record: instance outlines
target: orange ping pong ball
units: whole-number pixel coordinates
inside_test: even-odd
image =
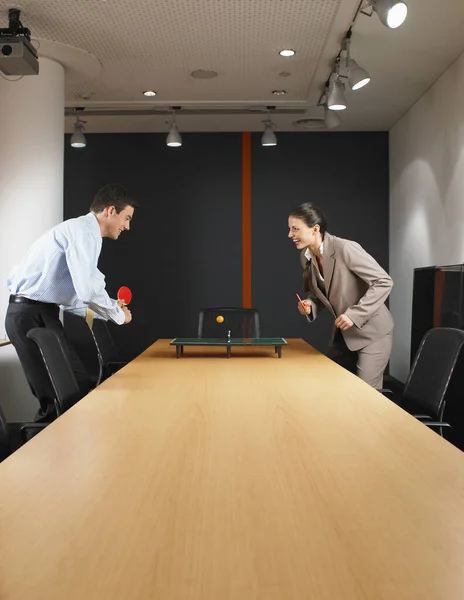
[[[218,315],[216,318],[216,322],[219,323],[223,323],[224,321],[224,317],[222,315]]]

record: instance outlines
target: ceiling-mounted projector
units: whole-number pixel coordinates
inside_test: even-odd
[[[20,11],[17,9],[9,9],[9,28],[0,29],[0,71],[4,74],[9,76],[37,75],[39,71],[38,53],[30,40],[30,29],[24,28],[20,20]]]

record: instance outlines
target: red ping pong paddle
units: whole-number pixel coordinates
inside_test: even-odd
[[[117,295],[117,299],[123,302],[125,304],[123,305],[128,305],[130,302],[132,298],[132,293],[130,289],[126,286],[121,286],[118,291]]]

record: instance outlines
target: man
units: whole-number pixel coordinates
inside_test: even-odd
[[[54,392],[40,353],[35,343],[27,337],[27,332],[34,327],[45,327],[60,331],[64,330],[59,319],[59,305],[69,306],[80,302],[96,313],[121,325],[129,323],[132,318],[131,311],[107,295],[104,276],[97,268],[103,236],[116,240],[123,231],[129,230],[136,203],[120,184],[105,185],[98,191],[87,215],[65,221],[42,235],[32,246],[23,261],[13,269],[7,281],[10,296],[5,325],[9,338],[16,350],[32,392],[41,405],[35,420],[47,422],[56,417],[54,406]],[[83,395],[89,391],[89,378],[75,351],[70,347],[72,366]]]

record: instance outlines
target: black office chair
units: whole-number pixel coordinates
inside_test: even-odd
[[[36,433],[47,425],[46,423],[24,422],[8,422],[0,406],[0,463],[13,453],[25,442],[29,440],[28,432],[35,432]]]
[[[110,326],[104,319],[94,319],[93,322],[92,332],[102,361],[102,380],[103,380],[110,376],[129,363],[126,361],[120,361],[118,351],[111,334],[110,330]]]
[[[45,328],[33,328],[27,333],[27,337],[33,340],[38,346],[43,359],[55,393],[55,406],[58,417],[81,399],[82,394],[72,369],[66,341],[63,333],[53,330]],[[32,423],[23,426],[20,431],[25,442],[28,438],[28,431],[42,429],[48,425],[43,423]]]
[[[197,338],[227,338],[229,330],[232,338],[260,338],[260,330],[259,315],[257,310],[252,308],[230,307],[216,307],[202,309],[199,313]]]
[[[0,408],[0,462],[9,456],[11,452],[11,445],[9,428],[1,407]]]
[[[93,330],[88,324],[85,318],[67,311],[63,311],[63,323],[66,339],[72,345],[83,364],[91,380],[92,387],[98,386],[101,382],[103,378],[104,362],[97,343]],[[98,319],[94,319],[94,324]]]
[[[445,398],[447,390],[461,351],[464,345],[464,330],[452,328],[435,328],[428,331],[422,339],[406,382],[401,395],[400,405],[422,422],[429,427],[438,429],[441,436],[443,436],[443,428],[450,428],[450,424],[443,421],[446,402]],[[387,395],[390,390],[380,390]]]

